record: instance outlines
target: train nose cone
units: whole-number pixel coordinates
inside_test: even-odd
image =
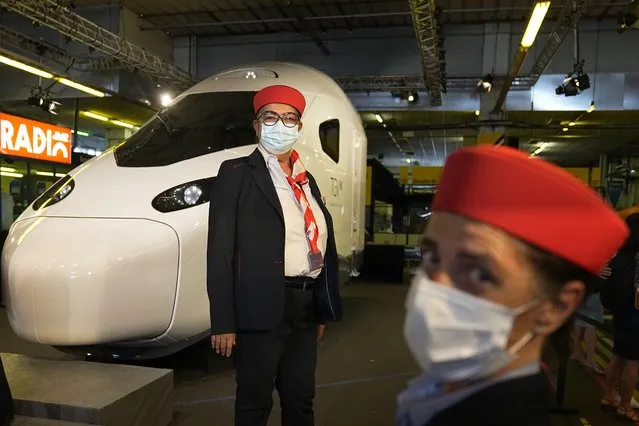
[[[27,340],[50,345],[87,345],[157,337],[167,329],[171,321],[176,291],[179,256],[178,236],[171,227],[155,221],[140,219],[118,219],[38,217],[17,221],[12,228],[2,251],[2,273],[3,293],[11,326],[18,335]]]

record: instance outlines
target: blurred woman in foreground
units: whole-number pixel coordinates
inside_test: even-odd
[[[595,192],[558,167],[511,148],[488,146],[460,149],[448,157],[433,204],[431,220],[424,236],[422,266],[409,291],[404,333],[409,347],[424,372],[399,397],[398,425],[461,425],[475,423],[479,414],[481,424],[496,426],[542,426],[551,424],[548,412],[548,382],[540,370],[541,351],[546,339],[568,321],[589,291],[585,284],[602,269],[629,234],[626,225]]]

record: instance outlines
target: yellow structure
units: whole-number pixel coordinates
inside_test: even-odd
[[[437,185],[442,174],[443,167],[425,166],[415,166],[411,167],[406,166],[400,167],[399,174],[399,183],[405,185],[409,183],[409,176],[412,178],[410,183],[420,185]],[[568,172],[579,179],[583,182],[593,187],[597,187],[601,186],[600,173],[600,169],[598,168],[563,168]]]

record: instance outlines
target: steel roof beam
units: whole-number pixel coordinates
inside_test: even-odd
[[[52,0],[0,0],[0,6],[17,13],[35,22],[53,29],[69,37],[109,56],[125,65],[132,67],[148,74],[158,79],[169,82],[183,89],[189,87],[195,83],[193,77],[184,71],[154,55],[147,50],[107,30]]]
[[[351,92],[412,91],[425,91],[426,87],[423,76],[419,75],[405,75],[403,76],[362,76],[340,77],[334,78],[344,91]],[[449,90],[458,91],[473,90],[476,88],[479,77],[447,77],[446,81]],[[529,77],[523,76],[514,78],[512,90],[529,90],[532,86],[532,81]],[[504,76],[497,76],[493,78],[495,84],[500,84],[507,78]]]
[[[567,0],[555,27],[549,36],[547,41],[533,66],[529,75],[533,78],[533,84],[536,83],[556,55],[561,44],[565,39],[569,33],[571,33],[583,15],[591,0]]]
[[[441,106],[443,101],[442,96],[442,75],[439,56],[439,37],[437,33],[437,24],[435,16],[436,0],[409,0],[409,4],[422,64],[422,69],[425,87],[430,97],[430,102],[431,106]]]
[[[54,45],[0,25],[0,39],[2,43],[8,45],[13,48],[22,50],[36,55],[45,57],[64,66],[70,66],[78,70],[90,72],[123,68],[119,62],[113,59],[106,57],[87,57],[75,56],[66,50]]]

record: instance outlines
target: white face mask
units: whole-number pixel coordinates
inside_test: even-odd
[[[261,132],[261,142],[264,148],[269,152],[276,155],[283,154],[291,150],[297,141],[299,136],[298,125],[291,128],[285,127],[280,119],[274,126],[267,126],[262,123]]]
[[[530,332],[509,349],[506,348],[514,319],[537,304],[535,301],[515,309],[505,307],[456,289],[439,285],[429,280],[423,272],[419,272],[414,279],[406,301],[407,310],[404,327],[404,336],[414,357],[424,371],[446,381],[472,380],[486,377],[505,367],[513,361],[517,352],[534,337],[534,333]]]

